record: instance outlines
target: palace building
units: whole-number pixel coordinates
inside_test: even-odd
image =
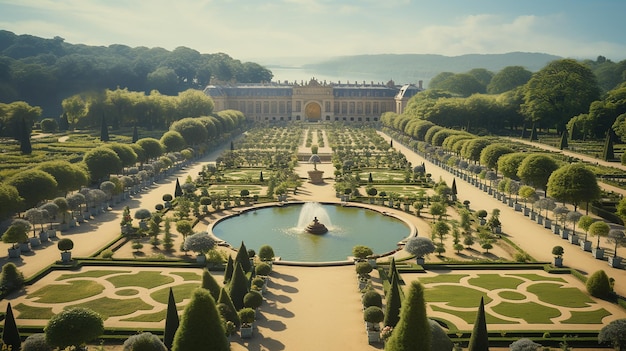
[[[319,82],[313,78],[309,82],[293,83],[253,83],[222,85],[208,85],[203,92],[213,99],[215,106],[214,110],[219,111],[229,109],[239,110],[249,119],[260,122],[295,121],[307,121],[311,122],[324,121],[367,122],[377,122],[383,113],[388,112],[402,113],[409,99],[422,90],[422,80],[417,85],[409,84],[399,86],[392,81],[386,84],[346,83],[333,83]]]

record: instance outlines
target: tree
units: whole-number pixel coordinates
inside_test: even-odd
[[[49,345],[63,349],[69,346],[73,346],[76,350],[83,344],[96,338],[104,332],[102,316],[89,309],[80,307],[76,307],[67,309],[52,317],[44,329],[46,335],[46,339]]]
[[[77,164],[71,163],[65,160],[55,160],[41,163],[36,166],[36,169],[43,171],[53,176],[57,183],[58,192],[64,195],[71,191],[78,190],[82,187],[87,185],[89,181],[89,175],[85,169]]]
[[[108,142],[109,140],[109,136],[108,127],[105,116],[103,115],[101,119],[101,126],[100,141],[104,142]]]
[[[610,342],[615,350],[624,351],[626,348],[626,319],[619,319],[611,322],[605,326],[601,329],[598,335],[598,343],[605,343]]]
[[[548,191],[548,196],[552,197],[559,201],[573,204],[575,211],[580,203],[584,202],[588,203],[600,197],[600,191],[595,174],[587,167],[583,164],[572,164],[559,168],[550,175],[547,185]]]
[[[173,341],[172,351],[200,350],[204,350],[208,349],[218,351],[226,351],[230,349],[229,343],[226,337],[224,329],[214,301],[209,292],[203,289],[199,288],[192,293],[190,303],[186,306],[181,318],[181,322]]]
[[[589,227],[589,234],[592,236],[597,236],[597,241],[596,248],[599,249],[600,247],[600,239],[601,237],[605,237],[609,234],[610,228],[608,224],[603,221],[599,220],[592,223]]]
[[[585,236],[584,241],[587,241],[587,235],[590,227],[595,221],[595,219],[589,216],[585,215],[579,218],[578,225],[581,229],[585,231]]]
[[[430,238],[415,236],[417,237],[412,237],[408,239],[403,249],[418,258],[423,258],[424,256],[434,252],[435,250],[435,246]]]
[[[589,277],[586,282],[586,288],[589,294],[595,297],[607,299],[612,290],[610,280],[608,276],[604,270],[598,270]]]
[[[30,139],[30,130],[31,129],[27,128],[26,122],[24,118],[22,118],[22,122],[20,130],[20,139],[19,137],[20,145],[20,150],[23,155],[30,155],[32,152],[32,147]]]
[[[516,180],[520,179],[517,174],[520,166],[523,161],[528,155],[527,153],[511,153],[509,154],[505,154],[498,158],[497,167],[500,173],[505,177]]]
[[[215,247],[215,240],[210,236],[209,236],[207,232],[201,232],[194,234],[187,237],[184,242],[184,249],[193,251],[199,254],[206,254],[207,252]]]
[[[19,350],[21,345],[21,338],[15,320],[12,310],[10,301],[7,305],[5,317],[5,321],[2,336],[2,340],[5,345],[11,346],[13,350]]]
[[[517,174],[520,179],[526,183],[536,188],[545,190],[550,176],[553,172],[559,168],[559,166],[553,158],[549,156],[541,154],[533,154],[526,157],[522,162],[519,167]]]
[[[614,159],[615,158],[614,153],[614,148],[612,135],[612,131],[613,130],[609,129],[606,134],[605,141],[603,149],[602,159],[605,161],[610,161]]]
[[[126,144],[115,142],[117,143],[108,143],[103,146],[109,148],[115,152],[120,159],[121,163],[122,163],[122,167],[131,167],[135,165],[139,158],[133,147],[128,144]]]
[[[21,351],[54,351],[54,348],[47,344],[45,334],[41,333],[35,333],[27,337],[22,344]]]
[[[471,336],[468,345],[468,351],[489,351],[489,342],[487,329],[486,322],[486,318],[484,308],[484,300],[482,296],[481,299],[478,311]]]
[[[21,203],[23,199],[21,198],[17,188],[14,186],[4,183],[0,183],[0,218],[4,218],[18,209],[21,208]]]
[[[96,182],[96,181],[108,178],[110,174],[117,173],[122,170],[122,162],[119,157],[114,151],[107,147],[98,147],[86,152],[83,159],[91,176],[92,181]]]
[[[241,310],[244,306],[243,300],[246,293],[248,293],[248,286],[249,288],[248,280],[240,264],[236,261],[235,265],[231,281],[230,281],[228,289],[229,291],[229,295],[236,309],[236,310]]]
[[[241,266],[244,272],[250,272],[252,268],[251,266],[250,259],[248,255],[248,251],[243,241],[242,242],[237,252],[237,254],[235,258],[235,263],[239,263]]]
[[[388,291],[386,297],[384,326],[390,326],[395,328],[400,318],[401,304],[401,298],[398,277],[399,275],[391,273],[391,284]]]
[[[561,135],[560,141],[559,144],[559,149],[562,150],[568,148],[568,135],[567,130],[564,130]]]
[[[164,344],[159,338],[159,337],[149,332],[145,332],[131,336],[123,343],[123,351],[167,351],[167,348]]]
[[[174,297],[172,288],[170,286],[168,301],[163,341],[168,350],[171,350],[175,334],[178,329],[179,325],[179,318],[177,310],[175,298]]]
[[[426,307],[424,297],[424,289],[421,283],[417,281],[412,281],[407,294],[403,302],[400,314],[400,318],[391,336],[388,340],[385,349],[389,351],[430,350],[432,337],[429,322],[426,313]]]
[[[504,144],[497,144],[491,144],[487,146],[481,151],[480,156],[480,163],[491,169],[495,169],[497,175],[498,165],[498,160],[501,156],[507,154],[512,153],[515,151]]]
[[[563,130],[567,122],[571,117],[588,111],[590,104],[594,101],[599,100],[600,92],[596,79],[590,68],[572,59],[564,59],[551,62],[542,69],[534,74],[525,86],[524,93],[524,102],[521,107],[522,113],[532,122],[550,126],[556,126],[559,132]]]
[[[163,146],[160,141],[154,138],[142,138],[135,143],[140,146],[143,150],[146,158],[148,160],[156,159],[163,154]]]
[[[56,188],[58,184],[54,178],[48,173],[35,169],[30,169],[18,173],[6,180],[6,184],[15,187],[23,201],[21,202],[23,206],[21,209],[36,207],[41,201],[54,198],[56,195]]]
[[[209,291],[216,302],[218,301],[221,288],[217,281],[213,276],[207,268],[203,269],[201,287]]]
[[[519,66],[507,66],[495,74],[487,85],[487,92],[490,94],[500,94],[512,90],[525,84],[529,81],[532,76],[532,73],[523,67]]]
[[[207,141],[208,137],[208,132],[204,125],[201,122],[194,118],[184,118],[175,122],[170,126],[170,130],[178,132],[182,136],[185,141],[187,145],[197,145]]]
[[[16,290],[21,289],[24,283],[24,277],[13,262],[8,262],[2,266],[2,272],[0,275],[0,292],[5,293],[11,292]]]
[[[136,124],[134,124],[132,138],[132,142],[133,144],[137,142],[139,139],[138,129]]]
[[[617,249],[619,245],[626,245],[626,235],[623,230],[615,229],[613,229],[609,231],[608,236],[608,240],[613,243],[615,244],[614,249],[613,256],[617,258]]]
[[[223,286],[220,291],[219,297],[217,301],[218,303],[218,309],[221,315],[224,320],[232,322],[238,329],[241,325],[241,321],[237,313],[237,311],[226,289]]]
[[[184,138],[179,132],[170,130],[164,133],[161,137],[160,142],[164,147],[166,152],[176,152],[180,151],[185,148],[187,144]]]
[[[430,213],[433,217],[433,221],[436,219],[441,221],[442,217],[446,214],[446,206],[440,202],[436,202],[436,203],[431,204],[429,211]]]
[[[28,232],[31,227],[29,222],[25,220],[21,219],[15,219],[12,223],[7,230],[3,233],[2,238],[2,242],[13,244],[12,248],[15,248],[15,244],[24,242],[28,241]]]
[[[224,282],[225,284],[229,283],[232,278],[233,273],[234,269],[234,262],[232,258],[232,256],[228,255],[227,259],[227,263],[225,268],[224,277]]]

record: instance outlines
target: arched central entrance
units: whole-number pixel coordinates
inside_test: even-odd
[[[309,121],[320,121],[321,119],[321,106],[315,102],[311,102],[306,105],[305,110],[305,118]]]

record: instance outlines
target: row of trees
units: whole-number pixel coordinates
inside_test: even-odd
[[[179,47],[171,51],[162,48],[130,47],[124,45],[114,44],[107,47],[65,43],[62,37],[46,39],[28,35],[17,35],[11,32],[2,30],[0,34],[0,101],[7,102],[22,100],[32,105],[42,106],[47,115],[60,114],[59,103],[61,99],[83,91],[98,91],[120,87],[136,91],[148,92],[155,90],[167,95],[175,95],[179,92],[192,88],[201,89],[211,82],[250,82],[257,83],[270,80],[274,77],[271,71],[253,62],[242,62],[224,53],[204,54],[187,47]]]
[[[623,115],[626,111],[626,86],[620,70],[619,79],[602,94],[603,89],[588,62],[579,62],[569,59],[552,61],[541,70],[529,76],[529,72],[519,67],[506,67],[495,75],[483,69],[473,70],[466,74],[443,73],[433,79],[430,89],[417,94],[410,100],[403,114],[397,118],[392,112],[383,116],[383,120],[396,119],[395,128],[401,130],[412,120],[425,120],[444,127],[494,133],[501,132],[506,128],[517,128],[524,125],[533,125],[544,128],[556,128],[559,133],[567,128],[571,137],[575,139],[603,137],[606,132],[619,118],[619,122],[614,128],[620,137],[625,134],[621,129],[625,119]],[[458,88],[467,80],[483,85],[485,89]]]

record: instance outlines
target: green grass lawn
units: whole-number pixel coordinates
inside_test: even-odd
[[[79,304],[73,305],[70,307],[83,307],[88,308],[100,314],[105,320],[112,316],[120,316],[127,315],[139,310],[151,310],[153,307],[145,302],[139,297],[130,299],[114,299],[106,297],[101,298],[89,301]]]
[[[38,297],[37,302],[42,303],[65,303],[82,299],[97,295],[104,291],[104,286],[96,282],[87,280],[78,280],[62,284],[45,286],[28,295],[31,297]]]
[[[107,278],[105,278],[118,288],[123,287],[142,287],[148,289],[167,284],[174,282],[174,279],[171,277],[162,275],[161,272],[151,271],[147,271],[143,272],[139,272],[134,274],[128,274],[115,276]]]

